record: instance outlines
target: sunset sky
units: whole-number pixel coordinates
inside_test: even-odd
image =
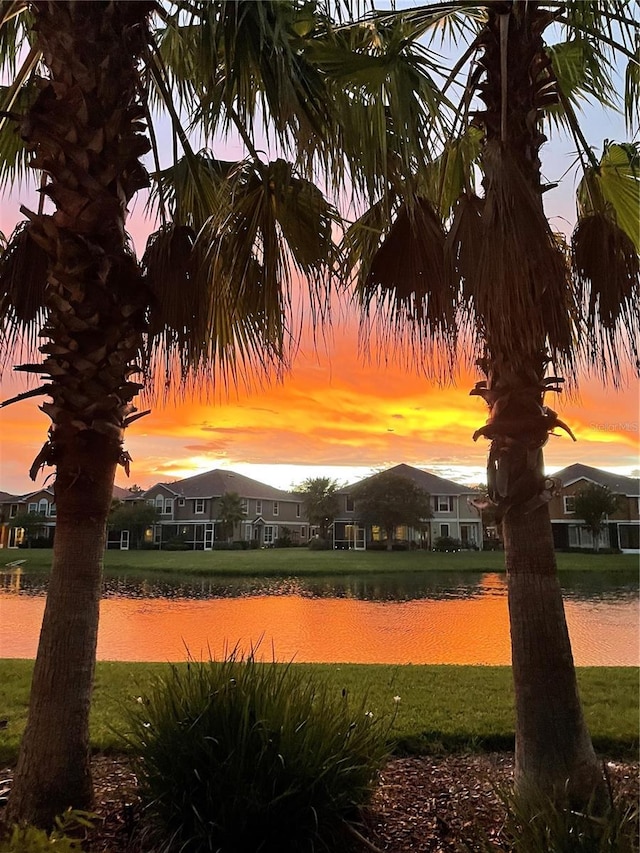
[[[224,466],[284,489],[310,476],[327,474],[341,482],[352,481],[377,469],[404,462],[461,482],[476,483],[486,479],[483,471],[488,444],[482,439],[474,445],[471,434],[487,420],[484,403],[468,393],[480,376],[470,373],[460,376],[455,387],[439,388],[415,372],[393,364],[385,366],[359,356],[357,319],[344,309],[337,314],[329,340],[314,347],[307,334],[291,372],[282,383],[250,392],[240,389],[227,395],[219,389],[210,389],[209,399],[183,399],[178,403],[154,407],[152,413],[129,428],[126,445],[134,460],[129,481],[121,470],[115,482],[125,487],[134,483],[146,487]],[[596,379],[581,378],[579,398],[561,399],[550,395],[547,402],[573,430],[579,440],[575,445],[567,435],[551,437],[545,453],[549,472],[578,461],[627,474],[638,469],[639,397],[636,380],[620,391],[603,388]],[[49,421],[29,399],[0,411],[0,491],[23,494],[35,488],[28,477],[29,466],[45,440]],[[546,207],[555,227],[569,233],[575,220],[574,181],[571,173],[558,189],[545,194]],[[556,181],[570,168],[574,158],[569,143],[550,142],[544,149],[545,179]],[[623,121],[605,119],[601,112],[592,109],[588,116],[592,140],[625,139]],[[8,235],[19,217],[19,201],[32,202],[33,195],[17,190],[2,199],[0,230]],[[145,220],[141,202],[131,212],[129,227],[139,254],[154,223]],[[9,398],[23,389],[7,364],[2,373],[1,399]],[[36,481],[40,486],[50,471]]]

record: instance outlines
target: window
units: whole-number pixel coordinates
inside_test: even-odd
[[[244,515],[248,515],[249,510],[249,506],[248,499],[242,497],[241,502],[241,510]]]
[[[185,499],[182,497],[178,499],[178,506],[180,507],[184,507],[185,505]]]
[[[164,509],[164,497],[161,495],[157,495],[155,499],[155,504],[157,509],[159,513],[163,513]]]
[[[205,499],[194,499],[194,514],[204,514],[205,510]]]
[[[450,533],[449,532],[450,528],[449,524],[440,524],[440,536],[443,537],[449,537]]]
[[[278,517],[279,513],[279,502],[274,500],[273,505],[273,515]]]
[[[19,506],[18,504],[11,504],[10,509],[10,518],[13,518],[18,514]]]
[[[569,525],[568,530],[568,541],[570,547],[579,547],[580,541],[579,532],[579,528],[575,525]]]
[[[307,538],[306,537],[306,526],[305,528],[304,526],[300,528],[300,537],[303,539]]]
[[[168,515],[173,515],[173,499],[169,498],[165,498],[164,503],[163,514]]]
[[[564,495],[563,497],[564,513],[575,513],[575,495]]]
[[[256,513],[257,515],[261,515],[263,511],[263,504],[262,500],[256,500]]]
[[[28,513],[37,513],[38,509],[38,505],[37,502],[33,502],[28,504]]]
[[[264,532],[264,536],[263,541],[264,545],[270,545],[274,542],[277,535],[277,526],[271,525],[265,525]]]
[[[51,503],[49,506],[49,514],[52,518],[57,516],[57,509],[55,503]]]
[[[301,507],[300,503],[297,503],[296,506],[296,518],[300,518],[301,516]]]
[[[354,500],[352,496],[351,495],[347,495],[345,501],[345,507],[347,512],[353,512],[354,510]]]
[[[38,513],[44,516],[48,515],[49,502],[44,498],[39,501],[38,508]]]
[[[442,512],[453,512],[453,496],[437,496],[435,499],[437,511]]]

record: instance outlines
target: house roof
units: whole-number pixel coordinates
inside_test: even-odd
[[[612,493],[628,496],[640,496],[640,479],[624,476],[580,463],[575,463],[555,472],[551,476],[561,482],[563,486],[568,486],[581,480],[586,480],[609,488]]]
[[[473,488],[468,488],[438,476],[430,472],[404,464],[400,464],[351,484],[339,491],[348,493],[364,482],[368,482],[383,473],[401,476],[411,480],[430,495],[454,495],[469,494],[474,492]]]
[[[121,500],[130,499],[134,499],[141,496],[133,493],[129,490],[118,486],[114,484],[113,489],[112,495],[114,499]]]
[[[0,503],[15,502],[19,502],[22,497],[1,491],[0,492]]]
[[[161,486],[176,495],[187,498],[211,498],[220,496],[228,492],[234,492],[245,498],[280,500],[285,502],[299,499],[290,493],[273,487],[227,469],[216,469],[211,471],[169,483],[158,483],[146,492],[146,495]]]

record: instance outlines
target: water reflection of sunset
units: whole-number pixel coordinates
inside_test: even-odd
[[[110,598],[103,600],[97,658],[104,660],[159,661],[180,661],[189,653],[195,657],[221,656],[236,645],[245,652],[260,643],[262,656],[302,662],[322,662],[509,665],[510,653],[507,606],[503,579],[498,575],[484,576],[480,595],[465,599],[448,598],[401,601],[373,601],[348,598],[316,598],[298,595],[262,595],[204,600],[144,598]],[[638,622],[637,601],[614,604],[571,600],[565,604],[577,665],[638,665]],[[2,620],[0,655],[4,657],[34,657],[44,600],[41,596],[22,597],[4,593],[0,597]]]

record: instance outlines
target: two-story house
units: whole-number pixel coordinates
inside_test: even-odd
[[[425,521],[424,529],[418,531],[404,525],[396,529],[395,538],[418,547],[430,549],[439,537],[450,537],[460,541],[462,548],[482,548],[482,527],[480,513],[470,502],[477,492],[424,470],[403,464],[388,468],[388,472],[411,480],[430,495],[432,517]],[[369,544],[384,537],[384,533],[374,526],[361,524],[358,519],[357,504],[352,495],[355,487],[379,475],[377,474],[358,483],[351,484],[338,492],[342,508],[334,523],[334,544],[335,548],[364,549]]]
[[[240,496],[245,518],[236,525],[233,538],[255,543],[258,547],[269,547],[287,533],[294,544],[308,544],[309,526],[304,516],[300,497],[257,481],[229,470],[217,469],[170,483],[158,483],[144,493],[143,499],[157,507],[158,520],[150,534],[151,541],[160,548],[172,542],[180,542],[196,550],[211,550],[215,542],[222,540],[221,525],[220,500],[226,493],[234,493]]]
[[[616,474],[579,463],[575,463],[550,475],[558,484],[557,494],[552,498],[549,505],[553,531],[555,547],[560,549],[581,548],[593,548],[593,539],[591,534],[584,526],[584,520],[575,516],[575,496],[590,483],[595,483],[606,487],[618,497],[618,510],[606,519],[605,527],[600,537],[599,546],[603,548],[618,548],[624,552],[635,553],[640,552],[640,480]]]
[[[30,532],[31,539],[35,538],[52,544],[55,532],[56,510],[54,494],[52,488],[44,488],[22,495],[12,495],[4,492],[0,493],[0,547],[7,548],[16,548],[26,540],[26,531],[21,527],[16,525],[13,520],[21,515],[28,513],[41,516],[42,522],[38,527]]]

